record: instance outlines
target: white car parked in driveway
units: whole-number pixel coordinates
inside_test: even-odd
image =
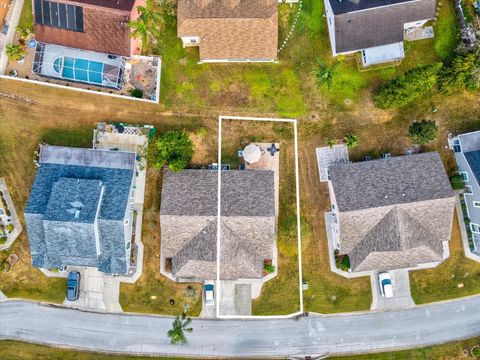
[[[214,285],[214,281],[205,281],[204,285],[205,297],[205,305],[209,306],[215,304]]]
[[[391,275],[387,272],[382,272],[378,274],[378,278],[381,296],[388,298],[393,297],[393,285]]]

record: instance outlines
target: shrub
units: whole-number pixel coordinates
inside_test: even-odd
[[[12,232],[14,229],[14,225],[12,224],[8,224],[7,223],[6,228],[8,232]]]
[[[480,348],[477,344],[477,346],[472,348],[471,353],[472,355],[476,357],[480,357]]]
[[[338,250],[335,253],[335,259],[336,267],[341,270],[348,272],[350,269],[350,263],[348,255],[339,255]]]
[[[353,148],[357,147],[359,143],[359,139],[358,136],[352,133],[348,133],[350,134],[346,134],[344,138],[345,143],[348,148]]]
[[[136,89],[136,88],[131,91],[131,96],[135,98],[143,98],[143,91],[139,89]]]
[[[194,152],[194,146],[186,131],[169,131],[157,140],[155,145],[156,155],[155,153],[154,167],[160,168],[167,164],[170,170],[177,172],[182,170],[189,164]]]
[[[400,107],[412,101],[420,96],[434,87],[437,81],[437,74],[442,66],[441,62],[436,64],[421,66],[413,69],[409,71],[397,78],[383,83],[375,92],[373,97],[376,106],[383,109],[395,108]]]
[[[275,266],[270,264],[264,264],[264,270],[268,273],[273,273],[275,270]]]
[[[480,56],[474,53],[464,53],[456,56],[449,67],[444,67],[441,72],[440,70],[438,82],[440,91],[446,94],[450,94],[456,91],[466,88],[470,90],[478,90],[480,87]]]
[[[0,237],[0,245],[3,245],[7,242],[7,238],[5,237]]]
[[[436,138],[438,130],[435,121],[429,120],[422,120],[420,121],[414,122],[410,125],[409,130],[409,137],[415,144],[424,145]]]
[[[456,174],[449,178],[453,189],[458,190],[464,189],[465,186],[464,181],[462,176],[458,174]]]
[[[20,60],[25,54],[25,52],[20,44],[11,44],[6,46],[6,53],[9,59],[12,60]]]

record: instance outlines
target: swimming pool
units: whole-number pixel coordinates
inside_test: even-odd
[[[103,76],[104,64],[101,62],[91,61],[83,59],[68,57],[66,56],[57,58],[54,62],[54,70],[64,78],[73,80],[98,84],[103,84]]]

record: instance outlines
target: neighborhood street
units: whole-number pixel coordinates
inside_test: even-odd
[[[306,355],[343,354],[417,347],[480,335],[480,295],[463,299],[395,311],[332,315],[328,316],[314,315],[297,319],[229,320],[217,320],[193,319],[194,332],[188,335],[188,345],[170,345],[166,333],[171,326],[172,318],[166,317],[119,314],[92,313],[26,301],[10,300],[0,302],[0,338],[14,339],[59,346],[119,353],[232,357],[301,357]]]

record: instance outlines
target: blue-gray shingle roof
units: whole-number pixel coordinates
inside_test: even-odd
[[[100,150],[42,146],[40,156],[40,164],[25,211],[25,216],[32,257],[33,267],[52,268],[67,265],[93,266],[106,273],[127,273],[127,264],[125,242],[126,238],[124,220],[128,205],[131,186],[135,170],[135,153]],[[98,230],[98,245],[95,233],[95,225]]]

